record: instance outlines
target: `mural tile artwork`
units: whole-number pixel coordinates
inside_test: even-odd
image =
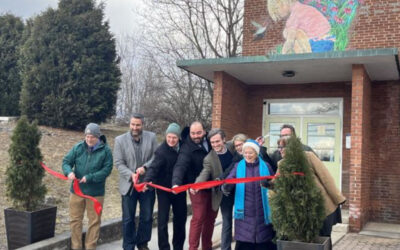
[[[270,52],[281,54],[335,51],[345,50],[349,41],[348,32],[357,10],[358,6],[362,4],[363,0],[267,0],[267,13],[275,23],[284,20],[283,36],[284,40],[283,44],[279,44]],[[266,39],[266,35],[267,27],[252,20],[251,22],[254,28],[253,39]],[[274,25],[274,23],[270,23],[267,25]]]

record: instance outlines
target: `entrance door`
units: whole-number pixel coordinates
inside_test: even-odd
[[[328,169],[333,177],[338,188],[341,189],[341,133],[342,99],[327,98],[325,99],[302,99],[266,100],[266,105],[264,109],[264,123],[263,130],[264,134],[269,135],[266,139],[265,143],[268,148],[268,153],[271,154],[277,149],[277,140],[279,139],[280,129],[283,124],[289,124],[295,127],[297,136],[301,138],[302,143],[311,147]]]
[[[318,156],[324,163],[335,180],[336,185],[340,190],[341,184],[341,161],[340,157],[341,147],[340,118],[326,118],[303,118],[303,125],[302,138],[303,143],[311,147]]]

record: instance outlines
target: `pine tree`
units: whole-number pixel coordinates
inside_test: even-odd
[[[116,100],[120,79],[120,71],[118,65],[115,46],[115,40],[109,30],[108,22],[104,22],[103,5],[95,6],[95,0],[60,0],[57,9],[49,9],[34,19],[26,30],[27,39],[23,46],[20,60],[21,64],[23,85],[20,104],[22,113],[27,115],[31,119],[37,119],[42,124],[59,127],[78,129],[83,127],[90,122],[101,123],[114,114]]]
[[[42,157],[39,147],[39,143],[41,138],[41,134],[37,126],[36,122],[30,124],[25,116],[22,116],[18,122],[11,138],[12,142],[9,149],[10,161],[6,173],[6,196],[12,200],[14,208],[19,210],[34,211],[38,204],[43,202],[47,190],[45,186],[42,182],[44,175],[44,171],[40,164]]]
[[[275,179],[274,186],[274,190],[275,194],[271,197],[270,203],[272,215],[272,223],[277,233],[277,239],[304,241],[302,242],[312,242],[318,235],[323,221],[325,217],[324,203],[323,198],[319,190],[314,181],[312,171],[303,149],[300,139],[291,136],[285,149],[285,157],[282,161],[279,167],[280,175]],[[304,176],[292,174],[298,172],[304,173]]]
[[[19,115],[19,101],[21,85],[22,85],[17,64],[19,51],[24,25],[20,18],[10,14],[7,14],[0,16],[0,91],[0,116],[14,116]]]

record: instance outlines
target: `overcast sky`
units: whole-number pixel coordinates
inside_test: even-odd
[[[110,24],[110,28],[113,33],[117,36],[123,33],[131,33],[138,28],[135,24],[137,23],[137,18],[132,10],[137,9],[140,4],[140,0],[103,0],[105,3],[105,14]],[[9,13],[16,15],[25,19],[41,13],[41,12],[46,10],[49,7],[56,8],[57,6],[58,0],[0,0],[0,14]],[[95,1],[100,2],[100,0]]]

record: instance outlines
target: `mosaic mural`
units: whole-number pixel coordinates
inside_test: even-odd
[[[279,54],[300,53],[321,52],[337,50],[345,50],[349,41],[348,32],[351,24],[356,14],[357,8],[364,1],[360,0],[267,0],[267,12],[274,22],[285,20],[283,32],[284,43],[277,46],[274,52]],[[255,29],[254,35],[254,39],[267,38],[268,24],[263,25],[253,21],[251,22]],[[268,25],[275,25],[273,23]]]

